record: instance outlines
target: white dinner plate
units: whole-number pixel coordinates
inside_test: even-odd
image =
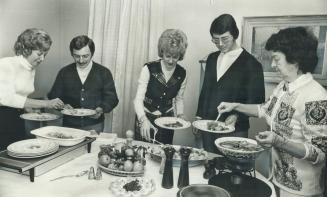
[[[218,133],[222,134],[226,133],[230,133],[234,131],[235,131],[235,127],[230,125],[225,125],[225,123],[218,121],[217,120],[218,124],[219,125],[224,127],[224,130],[209,130],[207,124],[210,122],[214,122],[214,120],[196,120],[198,121],[194,121],[192,124],[194,127],[200,130],[213,133]]]
[[[21,118],[26,120],[39,121],[49,121],[58,119],[59,117],[58,115],[49,113],[27,113],[20,115]]]
[[[63,114],[71,116],[91,116],[96,114],[96,111],[92,109],[79,108],[76,108],[72,109],[64,109],[60,112]]]
[[[10,144],[7,148],[8,153],[10,156],[14,156],[23,158],[30,158],[42,156],[56,152],[59,148],[58,144],[52,141],[43,139],[27,139]]]
[[[191,126],[191,123],[180,118],[174,117],[162,117],[158,118],[154,121],[156,125],[162,128],[176,130],[183,129],[187,128]],[[175,126],[171,125],[176,123],[181,125]]]

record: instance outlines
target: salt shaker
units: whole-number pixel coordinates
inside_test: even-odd
[[[91,167],[90,168],[88,176],[89,181],[90,180],[95,179],[95,174],[94,169],[95,168]]]
[[[180,148],[181,162],[179,176],[178,181],[178,185],[177,183],[178,188],[182,188],[188,185],[189,185],[189,169],[188,162],[190,154],[193,151],[189,148],[184,147]]]
[[[174,184],[173,181],[173,171],[172,162],[173,156],[175,152],[175,150],[172,146],[168,146],[164,148],[164,153],[165,151],[166,158],[163,175],[162,182],[162,187],[168,189],[172,188]]]
[[[102,178],[102,173],[100,168],[98,166],[97,169],[95,177],[96,180],[101,180]]]

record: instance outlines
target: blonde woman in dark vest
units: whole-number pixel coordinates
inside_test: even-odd
[[[134,103],[137,119],[135,126],[135,138],[138,140],[149,140],[149,138],[153,138],[155,127],[159,130],[156,136],[157,140],[165,144],[172,144],[174,132],[173,130],[159,128],[153,123],[156,118],[168,116],[175,116],[184,118],[183,111],[183,98],[186,85],[186,70],[177,63],[183,59],[188,45],[186,35],[181,30],[175,29],[168,29],[164,31],[159,39],[158,46],[158,55],[160,59],[155,61],[149,62],[145,64],[141,72],[138,82],[138,87]],[[175,101],[176,107],[174,107],[173,101]]]

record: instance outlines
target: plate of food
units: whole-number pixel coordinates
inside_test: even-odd
[[[257,143],[257,141],[252,139],[240,137],[222,137],[215,140],[215,144],[219,151],[226,157],[231,160],[239,162],[250,162],[255,161],[255,160],[264,149]]]
[[[192,123],[193,126],[198,129],[204,131],[214,133],[219,133],[223,134],[226,133],[230,133],[234,131],[235,131],[235,127],[231,125],[227,125],[223,122],[211,120],[197,120]]]
[[[133,177],[130,177],[126,178],[119,178],[115,180],[110,183],[109,189],[115,196],[134,197],[139,197],[148,196],[153,192],[154,192],[156,188],[154,180],[142,177],[132,178]]]
[[[208,158],[208,154],[205,150],[201,149],[194,148],[192,147],[187,147],[192,149],[192,151],[189,157],[189,167],[191,167],[203,164],[206,159]],[[157,146],[153,146],[150,151],[150,155],[153,160],[160,162],[164,153],[163,147],[166,145],[155,145]],[[181,160],[181,156],[179,151],[182,146],[178,145],[173,145],[173,146],[176,151],[174,154],[173,159],[173,166],[180,166]]]
[[[90,135],[90,132],[88,131],[77,129],[65,127],[53,126],[46,126],[31,131],[31,134],[36,135],[37,138],[46,139],[57,142],[59,145],[64,146],[72,146],[77,144],[85,140],[86,137]]]
[[[78,108],[74,108],[72,109],[63,109],[61,112],[62,114],[72,116],[80,116],[78,117],[87,116],[91,116],[96,114],[96,111],[92,109]]]
[[[162,128],[169,129],[177,130],[182,129],[183,129],[187,128],[191,126],[191,123],[180,118],[174,117],[162,117],[158,118],[154,121],[156,125]]]
[[[25,114],[21,114],[20,116],[22,119],[36,121],[49,121],[58,119],[59,117],[58,115],[49,113],[23,113]]]

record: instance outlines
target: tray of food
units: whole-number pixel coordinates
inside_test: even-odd
[[[189,167],[191,167],[203,164],[206,159],[208,158],[208,153],[204,150],[190,147],[188,147],[192,149],[192,151],[189,157]],[[153,146],[150,151],[150,155],[153,160],[160,162],[164,153],[163,146],[165,145],[156,145],[158,146]],[[173,146],[176,151],[174,154],[173,159],[173,166],[180,166],[181,160],[181,156],[179,150],[182,146],[177,145],[173,145]]]
[[[213,133],[219,133],[223,134],[226,133],[230,133],[234,131],[235,131],[235,127],[231,125],[227,125],[223,122],[210,120],[196,120],[198,121],[194,121],[192,124],[194,127],[200,130]]]
[[[169,129],[177,130],[181,129],[185,129],[191,126],[191,123],[180,118],[174,117],[161,117],[159,118],[158,118],[154,121],[156,125],[162,128]]]
[[[78,108],[74,108],[72,109],[63,109],[61,112],[62,114],[72,116],[81,116],[79,117],[87,116],[91,116],[96,114],[96,111],[92,109]]]
[[[85,140],[86,137],[90,135],[90,132],[88,131],[77,129],[70,128],[66,127],[52,126],[46,126],[31,131],[31,134],[35,135],[38,138],[51,140],[58,143],[61,146],[72,146],[77,144]]]
[[[240,137],[223,137],[215,140],[215,144],[220,152],[226,157],[231,160],[239,162],[251,162],[255,160],[264,149],[254,140],[252,139]]]
[[[144,175],[145,168],[146,162],[144,157],[145,155],[146,148],[142,146],[138,146],[136,145],[132,146],[128,146],[123,142],[111,145],[110,144],[106,145],[100,145],[100,151],[98,154],[98,165],[102,171],[112,175],[124,177],[128,176],[135,177]]]
[[[61,117],[57,116],[59,115],[48,113],[23,113],[25,114],[21,114],[20,116],[22,119],[36,121],[48,121],[55,120]]]
[[[141,197],[150,195],[151,193],[155,191],[156,187],[155,185],[155,181],[152,179],[145,178],[141,177],[137,177],[131,178],[133,177],[130,177],[126,178],[119,178],[115,180],[110,183],[109,189],[115,196],[134,197]]]

